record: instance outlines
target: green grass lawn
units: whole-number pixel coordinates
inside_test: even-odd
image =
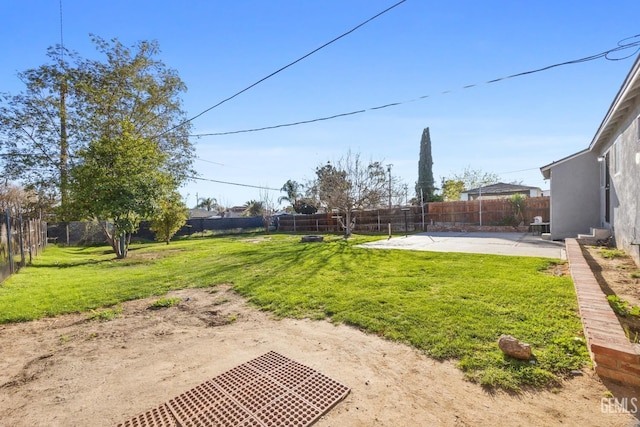
[[[132,246],[129,259],[116,260],[108,247],[72,248],[50,247],[27,268],[0,285],[0,323],[23,321],[70,312],[83,312],[133,299],[163,294],[172,289],[214,286],[221,283],[233,283],[236,290],[258,307],[281,316],[323,319],[349,324],[378,335],[410,344],[437,359],[456,359],[468,378],[486,386],[515,390],[525,386],[543,387],[552,385],[570,370],[581,368],[589,359],[584,341],[579,336],[581,329],[573,286],[570,278],[550,275],[544,272],[554,261],[550,259],[473,254],[364,249],[354,245],[379,238],[358,236],[346,241],[336,236],[326,236],[324,243],[300,243],[300,236],[278,234],[267,236],[255,234],[175,241],[170,244],[144,244]],[[496,346],[500,334],[510,334],[532,345],[536,364],[506,358]]]

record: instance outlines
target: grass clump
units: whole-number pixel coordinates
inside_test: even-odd
[[[104,322],[109,321],[121,316],[123,310],[122,306],[118,306],[118,307],[99,310],[91,310],[91,312],[86,318],[87,321],[99,321]]]
[[[150,243],[132,246],[129,260],[116,260],[107,248],[49,248],[29,266],[5,281],[0,289],[0,323],[25,320],[71,312],[85,311],[133,299],[164,295],[174,289],[209,287],[222,283],[232,283],[234,289],[262,310],[268,310],[281,317],[324,319],[351,325],[386,338],[406,343],[437,359],[455,359],[468,378],[490,388],[517,390],[523,387],[553,386],[564,375],[589,363],[588,353],[584,341],[574,339],[582,331],[571,277],[546,274],[556,260],[539,258],[473,254],[362,249],[358,244],[379,239],[375,236],[356,236],[346,241],[340,236],[326,235],[322,245],[300,244],[300,236],[274,233],[257,244],[245,235],[179,240],[169,245]],[[536,358],[534,365],[505,357],[496,343],[501,334],[510,334],[531,345]]]
[[[608,301],[615,313],[623,317],[631,316],[640,317],[640,307],[636,306],[631,306],[627,301],[622,299],[618,295],[612,294],[614,295],[608,295],[607,298]]]
[[[615,313],[623,317],[628,315],[629,311],[628,302],[621,299],[621,298],[614,294],[615,295],[608,295],[607,298],[609,304]]]
[[[179,304],[182,300],[181,298],[175,297],[172,297],[168,298],[164,298],[157,300],[154,302],[148,307],[151,309],[158,309],[171,307]]]
[[[606,259],[612,259],[616,258],[623,257],[627,254],[622,250],[616,249],[608,249],[604,248],[599,250],[599,252],[602,257]]]

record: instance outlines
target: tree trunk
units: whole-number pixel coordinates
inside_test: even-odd
[[[126,258],[127,252],[127,238],[126,233],[125,235],[121,235],[118,240],[118,250],[116,254],[118,259],[122,259]]]
[[[98,221],[101,226],[109,244],[110,244],[119,259],[119,248],[117,240],[114,237],[111,233],[109,233],[107,226],[107,221],[101,222],[103,221]]]
[[[126,258],[131,237],[131,233],[126,233],[119,237],[115,236],[116,229],[113,233],[109,233],[107,226],[107,221],[103,222],[99,221],[100,224],[107,238],[107,239],[118,259],[122,259]]]
[[[346,239],[350,238],[351,232],[351,227],[352,229],[351,222],[351,214],[350,209],[346,209],[345,220],[345,224],[343,225],[345,230],[344,237]]]
[[[60,122],[60,152],[59,156],[60,166],[59,164],[61,203],[62,221],[69,221],[69,209],[68,205],[69,181],[68,160],[69,154],[69,147],[67,131],[66,95],[67,88],[66,83],[66,75],[64,75],[60,91],[60,110],[59,114]],[[67,240],[67,246],[69,246],[69,242]]]

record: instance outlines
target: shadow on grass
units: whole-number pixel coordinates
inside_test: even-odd
[[[33,269],[44,268],[54,268],[63,269],[83,266],[90,265],[101,264],[118,260],[115,257],[111,259],[98,260],[94,259],[72,262],[74,261],[61,263],[57,262],[51,263],[39,263],[30,265],[29,268],[35,268]]]

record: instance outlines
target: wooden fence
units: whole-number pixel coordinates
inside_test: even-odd
[[[513,208],[509,199],[483,199],[483,200],[440,202],[428,203],[428,218],[435,223],[450,223],[494,226],[507,225],[513,225],[514,215]],[[521,221],[526,224],[533,222],[533,218],[537,216],[542,217],[542,222],[548,222],[550,214],[550,197],[525,198],[526,204]]]
[[[482,200],[426,203],[424,207],[416,206],[401,208],[366,210],[352,212],[356,219],[354,232],[376,232],[387,233],[390,225],[393,232],[397,232],[436,229],[468,226],[497,229],[502,226],[508,229],[521,229],[528,226],[536,216],[541,217],[543,222],[548,222],[550,214],[550,198],[546,197],[526,198],[526,206],[521,218],[515,216],[512,204],[506,199],[492,199]],[[278,218],[277,227],[279,231],[292,232],[341,232],[340,217],[330,213],[320,213],[312,215],[283,215]]]
[[[34,219],[23,219],[21,216],[17,217],[11,216],[8,210],[1,215],[0,222],[0,283],[24,266],[31,263],[34,256],[38,255],[46,246],[47,240],[47,229],[46,224],[42,221]]]

